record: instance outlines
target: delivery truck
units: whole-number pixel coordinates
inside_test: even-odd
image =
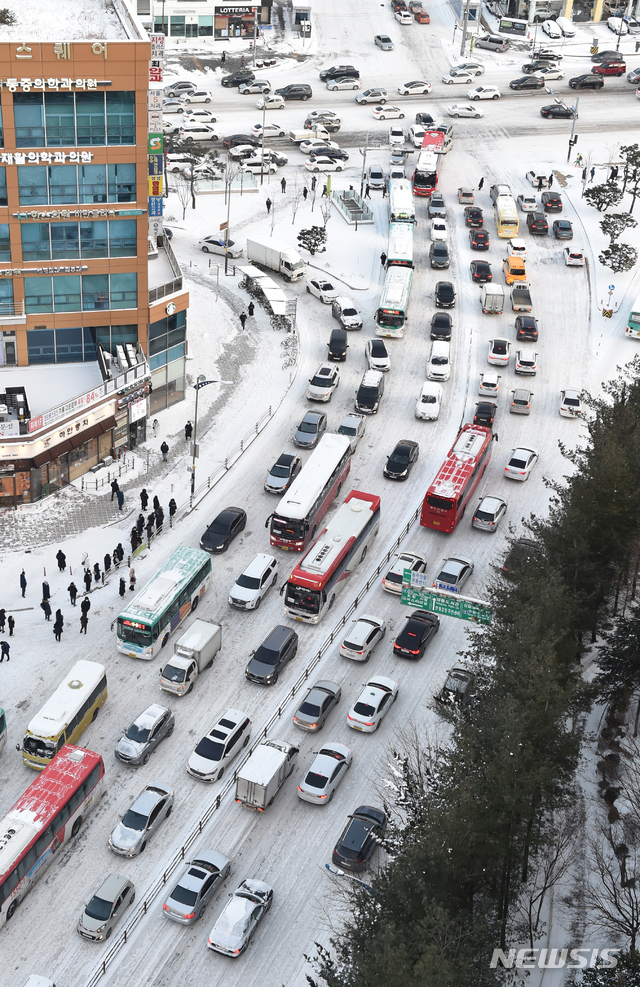
[[[262,811],[273,802],[276,794],[293,770],[300,749],[285,741],[277,740],[267,740],[258,746],[242,767],[238,770],[236,782],[236,802],[255,811]]]
[[[505,298],[504,289],[501,285],[493,283],[488,283],[481,286],[480,298],[483,312],[486,314],[502,314],[504,307],[504,300]]]
[[[283,242],[267,237],[247,237],[247,258],[258,267],[265,267],[282,274],[287,281],[296,281],[306,276],[306,266],[302,259],[295,249]]]
[[[174,653],[160,671],[160,689],[181,696],[190,693],[199,674],[203,669],[211,667],[214,659],[221,646],[222,631],[221,626],[205,619],[197,618],[188,629],[174,644]]]
[[[330,140],[332,134],[324,125],[316,124],[317,125],[299,129],[293,130],[289,132],[289,140],[296,143],[315,138]]]
[[[532,308],[532,303],[529,284],[525,282],[520,282],[513,285],[511,289],[511,306],[513,311],[518,312],[531,312]]]

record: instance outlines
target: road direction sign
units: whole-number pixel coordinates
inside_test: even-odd
[[[484,602],[427,586],[425,573],[416,573],[406,569],[403,575],[401,602],[406,605],[443,615],[481,624],[490,624],[492,616],[490,605]]]

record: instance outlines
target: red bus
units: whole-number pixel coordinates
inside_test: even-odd
[[[489,428],[477,425],[464,424],[446,458],[428,489],[423,502],[420,522],[422,526],[448,533],[452,532],[464,514],[465,509],[486,469],[491,459],[492,447],[492,440],[497,438]]]
[[[0,925],[11,919],[17,906],[45,870],[61,847],[70,838],[76,836],[87,813],[93,809],[102,795],[104,768],[102,756],[80,747],[65,744],[58,753],[32,783],[0,822]]]
[[[413,194],[419,196],[430,196],[437,186],[439,169],[443,154],[445,136],[442,132],[434,130],[425,133],[412,180]]]
[[[365,558],[369,546],[378,533],[380,514],[380,498],[374,495],[352,490],[329,524],[320,534],[303,558],[293,570],[286,585],[284,601],[285,610],[296,619],[310,623],[317,623],[333,604],[338,593],[342,591],[352,573]]]

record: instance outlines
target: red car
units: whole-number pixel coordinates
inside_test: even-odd
[[[471,229],[469,233],[470,249],[481,250],[488,250],[490,245],[489,233],[487,231],[480,229]]]
[[[626,63],[622,62],[607,61],[594,65],[592,68],[592,74],[601,75],[611,75],[621,77],[626,71]]]

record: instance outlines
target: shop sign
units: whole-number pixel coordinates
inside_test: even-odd
[[[163,73],[162,68],[150,65],[149,70],[149,82],[163,82]]]
[[[0,152],[0,164],[4,165],[47,164],[64,164],[67,160],[77,163],[90,163],[94,156],[92,152],[76,150],[69,152],[60,151],[20,152]]]
[[[24,93],[32,90],[48,91],[69,90],[73,89],[80,90],[95,90],[100,86],[111,86],[111,81],[99,81],[95,79],[51,78],[46,79],[40,78],[33,79],[29,78],[8,78],[4,80],[0,79],[0,89],[4,88],[14,93],[20,88]]]
[[[20,436],[20,421],[10,421],[8,422],[0,422],[0,438]]]
[[[256,9],[260,10],[261,7],[256,8],[252,7],[226,7],[216,7],[215,12],[216,16],[220,16],[249,15],[253,16]]]
[[[148,236],[157,237],[163,235],[164,232],[163,217],[156,217],[152,218],[150,217],[148,221]]]
[[[89,218],[108,218],[116,216],[141,216],[147,211],[143,209],[101,209],[61,209],[41,211],[35,210],[14,213],[11,217],[23,220],[38,220],[53,219],[66,220],[74,218],[84,219]]]
[[[162,34],[149,35],[151,44],[151,54],[152,58],[160,58],[164,56],[165,46],[165,36]]]
[[[161,109],[148,110],[147,119],[149,132],[155,132],[162,131],[163,121],[163,113]]]
[[[149,176],[161,176],[163,173],[163,154],[151,154],[148,158],[148,172]]]
[[[163,135],[160,133],[148,133],[148,144],[147,153],[151,155],[163,154]]]
[[[149,217],[161,217],[163,214],[163,200],[162,196],[150,196],[148,200],[149,206]]]
[[[163,180],[162,175],[153,175],[149,177],[149,196],[150,198],[162,197],[163,187]]]
[[[0,277],[24,275],[54,275],[76,273],[88,270],[88,265],[72,265],[74,266],[54,267],[23,268],[9,269],[0,269]]]
[[[14,458],[17,452],[22,459],[30,459],[47,449],[53,449],[57,445],[88,428],[105,420],[115,413],[115,402],[112,400],[91,411],[85,410],[73,420],[66,423],[61,427],[40,438],[31,438],[23,437],[24,445],[0,448],[0,459],[7,459]],[[83,398],[88,400],[91,395],[95,395],[97,400],[103,396],[101,387],[49,412],[30,420],[29,425],[30,432],[54,423],[59,418],[66,417],[70,411],[75,409]]]
[[[141,419],[146,417],[147,403],[144,397],[129,405],[129,421],[131,424]]]
[[[77,409],[82,408],[87,408],[105,396],[104,384],[99,387],[84,393],[57,407],[50,410],[35,418],[30,419],[29,424],[29,433],[33,432],[48,426],[58,420],[67,416]]]
[[[163,95],[162,90],[158,89],[156,90],[148,90],[147,95],[147,105],[149,110],[161,110],[163,105]]]

